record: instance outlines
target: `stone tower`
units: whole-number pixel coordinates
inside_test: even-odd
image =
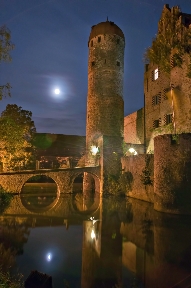
[[[123,137],[124,123],[124,112],[123,89],[124,58],[125,37],[121,29],[113,22],[108,21],[102,22],[92,27],[88,43],[89,50],[88,69],[88,87],[87,108],[86,131],[86,148],[87,150],[86,165],[91,165],[94,160],[92,158],[89,152],[92,145],[98,146],[98,138],[102,136]]]

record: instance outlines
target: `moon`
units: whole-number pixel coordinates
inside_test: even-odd
[[[52,254],[50,253],[49,252],[46,256],[47,261],[50,262],[52,259]]]
[[[54,91],[56,95],[59,95],[60,93],[60,89],[58,88],[57,87]]]

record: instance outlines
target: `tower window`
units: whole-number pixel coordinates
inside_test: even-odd
[[[163,90],[163,100],[167,100],[168,99],[167,95],[168,89],[166,88],[164,89]]]
[[[153,71],[152,72],[151,78],[153,82],[154,81],[158,79],[159,77],[159,72],[160,72],[158,68],[157,68]]]
[[[164,125],[167,125],[173,122],[173,114],[168,114],[164,115]]]
[[[117,44],[121,43],[120,42],[120,39],[117,39]]]
[[[93,40],[91,40],[91,47],[93,47]]]
[[[99,36],[98,39],[98,43],[101,42],[101,36]]]
[[[93,67],[95,65],[95,61],[91,62],[91,63]]]
[[[106,65],[106,58],[104,62]]]
[[[153,128],[157,128],[161,126],[161,118],[154,120],[153,123]]]
[[[117,66],[120,66],[120,62],[118,60],[117,62]]]
[[[157,80],[159,76],[159,72],[157,67],[154,71],[154,80]]]
[[[161,103],[161,93],[158,94],[152,97],[152,106],[153,106],[157,105]]]

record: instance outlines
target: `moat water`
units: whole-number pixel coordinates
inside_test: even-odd
[[[143,287],[148,288],[180,288],[191,287],[191,217],[166,214],[154,211],[152,204],[129,198],[106,196],[100,199],[98,194],[85,199],[80,191],[73,194],[57,196],[55,187],[52,183],[46,184],[26,184],[21,194],[13,197],[9,206],[2,211],[0,217],[0,263],[5,271],[10,270],[13,275],[19,273],[23,274],[25,280],[34,269],[52,276],[54,288],[68,287],[73,288],[129,288]]]

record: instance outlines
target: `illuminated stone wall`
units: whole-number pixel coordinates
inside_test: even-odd
[[[154,152],[154,145],[153,138],[157,135],[162,133],[161,128],[155,129],[154,123],[155,119],[160,121],[160,126],[164,126],[165,116],[167,114],[172,114],[172,105],[170,92],[170,78],[163,73],[159,71],[159,77],[154,81],[153,76],[154,71],[158,68],[157,65],[149,64],[151,65],[146,66],[147,71],[145,72],[144,77],[145,112],[145,122],[146,140],[147,152]],[[153,97],[157,97],[155,96],[160,95],[160,103],[156,105],[153,104]],[[171,133],[170,129],[167,133]]]
[[[180,214],[191,214],[191,195],[190,191],[191,183],[191,133],[177,135],[174,141],[171,135],[163,135],[157,136],[154,140],[155,149],[154,162],[154,171],[155,175],[154,188],[154,209],[159,211]]]
[[[107,21],[98,24],[92,27],[88,44],[89,48],[88,69],[88,87],[87,108],[86,131],[86,149],[89,150],[92,144],[97,144],[97,138],[103,135],[123,137],[124,121],[123,83],[124,61],[124,53],[125,41],[123,33],[119,27],[112,22]],[[87,155],[86,163],[91,163],[91,157]]]
[[[61,171],[46,171],[40,170],[32,172],[22,172],[4,173],[0,175],[0,185],[8,192],[16,193],[20,193],[23,186],[28,179],[36,175],[45,175],[53,179],[57,185],[59,193],[72,193],[73,189],[73,182],[76,177],[85,171],[91,173],[96,176],[99,180],[100,178],[100,169],[99,167],[91,168],[85,167],[87,168],[81,168],[60,170]],[[99,184],[98,181],[95,183]]]
[[[124,119],[124,140],[126,143],[139,144],[144,144],[144,108],[142,108],[137,111],[129,115],[127,115]]]
[[[134,156],[124,157],[121,159],[123,172],[124,173],[126,174],[126,195],[137,199],[152,202],[154,201],[154,190],[153,186],[154,170],[154,166],[153,168],[154,162],[153,155],[138,155]],[[147,172],[147,171],[151,174],[150,175],[151,184],[145,184],[143,183],[148,183]],[[146,157],[149,157],[148,163],[146,165]],[[143,170],[146,170],[146,172],[143,172]]]

